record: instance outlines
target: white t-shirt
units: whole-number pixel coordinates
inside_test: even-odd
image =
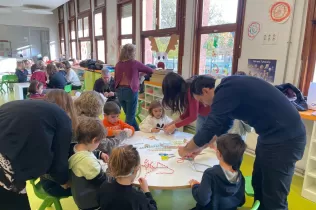
[[[159,127],[156,125],[158,124],[161,129],[163,126],[168,124],[172,122],[173,120],[169,117],[165,115],[165,116],[159,119],[156,118],[151,116],[152,115],[148,115],[141,123],[139,126],[140,130],[144,132],[150,133],[151,131],[151,129]]]
[[[81,82],[78,76],[74,70],[72,69],[70,69],[70,70],[66,76],[67,81],[70,82],[72,82],[70,83],[74,86],[81,86]]]

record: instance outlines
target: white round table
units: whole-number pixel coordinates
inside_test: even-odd
[[[203,173],[206,169],[214,165],[218,164],[218,160],[216,157],[215,151],[208,148],[204,150],[200,155],[196,157],[194,161],[184,160],[182,163],[176,147],[178,144],[184,141],[184,139],[191,140],[194,135],[178,131],[172,135],[167,135],[162,132],[156,134],[140,132],[135,132],[134,136],[124,141],[123,143],[132,145],[138,149],[141,159],[141,164],[144,165],[145,159],[153,163],[152,166],[157,166],[157,161],[171,169],[163,168],[157,168],[146,175],[146,168],[143,166],[141,168],[139,177],[146,177],[148,184],[151,189],[160,189],[164,190],[168,189],[170,190],[177,189],[190,188],[189,180],[194,179],[201,181]],[[175,147],[170,151],[163,151],[157,148],[144,148],[145,144],[147,146],[159,145],[160,144],[169,145]],[[161,159],[160,153],[164,153],[175,156],[163,162]],[[153,136],[158,140],[149,138]],[[139,184],[137,179],[134,184]]]

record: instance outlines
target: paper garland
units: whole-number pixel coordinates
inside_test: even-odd
[[[251,41],[252,40],[259,34],[261,27],[260,23],[253,21],[255,22],[251,22],[248,27],[248,37]]]
[[[278,23],[285,23],[289,18],[291,14],[291,7],[289,3],[282,1],[281,1],[274,3],[271,7],[269,13],[269,15],[272,21]]]

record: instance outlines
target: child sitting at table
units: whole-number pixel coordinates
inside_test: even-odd
[[[18,78],[18,82],[21,83],[27,82],[27,78],[28,72],[29,71],[25,70],[25,67],[23,61],[17,61],[17,66],[16,71],[15,73]]]
[[[164,128],[164,126],[172,122],[173,120],[165,114],[165,111],[160,101],[153,100],[151,103],[148,110],[149,115],[142,121],[139,127],[140,127],[140,131],[146,132],[149,133],[157,133]]]
[[[111,183],[103,183],[100,189],[99,194],[99,198],[101,210],[123,210],[127,209],[132,210],[156,210],[157,206],[155,201],[150,193],[146,179],[142,178],[138,179],[140,186],[143,192],[137,191],[132,185],[141,167],[140,162],[140,157],[138,152],[136,148],[131,145],[126,145],[121,147],[115,148],[110,156],[109,163],[109,167],[110,175],[117,179]]]
[[[189,181],[192,188],[192,193],[194,198],[197,202],[196,206],[193,210],[199,210],[216,209],[227,210],[236,209],[245,203],[245,181],[240,169],[235,170],[241,159],[246,148],[246,144],[238,134],[226,134],[216,138],[217,145],[216,154],[219,161],[219,165],[216,165],[211,168],[206,169],[203,175],[201,183],[193,179]]]
[[[46,72],[42,71],[43,67],[39,64],[33,64],[31,67],[31,69],[32,75],[30,80],[33,81],[31,80],[36,80],[42,83],[43,84],[43,88],[46,89],[47,85],[46,83],[47,79]]]
[[[36,80],[32,80],[28,89],[29,93],[30,93],[29,98],[32,99],[43,99],[45,95],[41,93],[43,93],[43,83],[40,82]]]
[[[81,116],[79,119],[79,124],[76,131],[76,135],[78,143],[73,147],[74,154],[68,160],[70,172],[71,190],[74,200],[78,207],[83,210],[86,209],[92,210],[95,209],[99,209],[99,205],[97,193],[100,186],[104,181],[107,181],[107,177],[105,173],[102,169],[102,166],[93,152],[97,149],[102,139],[106,138],[106,130],[99,119],[89,117]]]
[[[115,102],[111,101],[104,104],[104,118],[103,122],[104,126],[108,129],[108,135],[109,137],[116,136],[123,132],[126,132],[127,136],[127,137],[131,137],[134,134],[135,130],[133,126],[131,126],[119,119],[119,116],[121,112],[120,107]]]

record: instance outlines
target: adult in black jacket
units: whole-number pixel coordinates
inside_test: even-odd
[[[30,179],[37,178],[42,175],[48,173],[61,185],[68,183],[68,154],[72,133],[71,120],[65,112],[55,104],[39,100],[24,100],[10,102],[5,104],[0,107],[0,183],[0,208],[14,210],[29,210],[30,208],[25,190],[25,182]]]
[[[270,84],[261,79],[245,76],[232,76],[224,78],[217,87],[215,79],[207,76],[199,76],[191,83],[191,90],[192,94],[196,99],[205,104],[210,105],[212,110],[202,128],[186,146],[179,148],[179,153],[182,157],[188,155],[193,152],[198,152],[204,146],[209,143],[212,138],[227,132],[234,119],[242,120],[254,128],[259,136],[256,149],[256,157],[254,165],[252,181],[255,193],[255,200],[261,200],[260,210],[288,210],[287,198],[290,188],[296,162],[302,158],[306,143],[306,131],[298,112],[282,92]]]
[[[48,64],[47,67],[47,72],[49,76],[49,82],[47,86],[48,88],[61,89],[65,89],[63,88],[67,85],[67,81],[65,77],[62,72],[59,72],[59,71],[56,66],[57,65],[52,64]]]

